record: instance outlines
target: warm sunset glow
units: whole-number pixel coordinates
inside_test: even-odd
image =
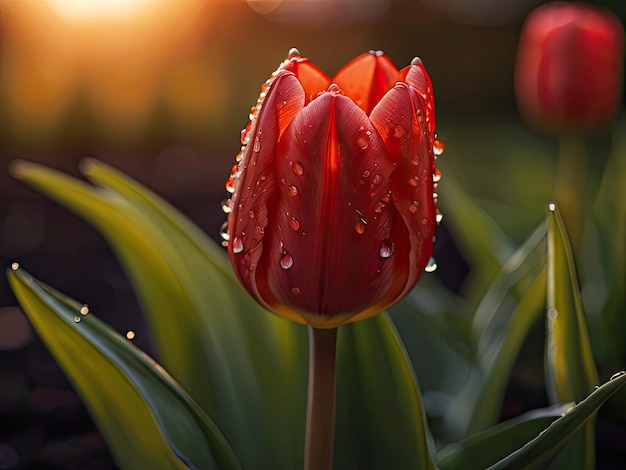
[[[68,20],[78,21],[127,18],[141,12],[142,9],[155,3],[158,0],[46,0],[50,8],[60,16]]]

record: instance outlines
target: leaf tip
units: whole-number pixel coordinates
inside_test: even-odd
[[[9,175],[18,180],[24,178],[29,168],[35,165],[23,159],[17,159],[12,161],[9,165],[8,169]]]

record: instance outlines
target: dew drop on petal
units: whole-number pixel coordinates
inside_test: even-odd
[[[358,136],[356,142],[357,146],[363,150],[366,150],[369,146],[371,131],[366,131],[366,132]]]
[[[255,216],[254,211],[252,210],[250,210],[248,214],[250,219],[253,219]]]
[[[300,289],[296,287],[295,287],[291,289],[292,293],[295,295],[299,295],[300,293]]]
[[[410,186],[415,187],[417,187],[419,183],[419,178],[418,176],[414,176],[410,178],[408,182]]]
[[[438,211],[437,210],[436,219],[436,223],[439,224],[443,219],[443,214],[442,214]]]
[[[343,94],[343,93],[340,87],[335,83],[331,83],[328,88],[327,91],[333,94]]]
[[[291,268],[293,265],[293,258],[289,253],[285,251],[282,256],[279,263],[281,267],[281,268],[286,270]]]
[[[293,164],[292,169],[293,173],[298,176],[301,176],[303,173],[303,168],[301,164],[296,162],[296,163]]]
[[[413,202],[411,205],[410,204],[408,209],[410,213],[415,214],[417,211],[419,204],[419,202],[417,201],[413,201]]]
[[[295,196],[298,192],[298,190],[296,186],[294,185],[290,185],[288,188],[288,194],[291,196]]]
[[[291,228],[295,231],[299,230],[300,226],[300,224],[296,217],[291,216],[289,221]]]
[[[359,221],[357,221],[354,227],[355,231],[360,235],[362,235],[365,231],[367,223],[364,219],[361,218]]]
[[[229,198],[222,200],[222,208],[223,212],[227,214],[231,212],[231,202],[232,202],[230,198]]]
[[[433,145],[433,151],[435,156],[439,156],[443,154],[445,149],[444,145],[439,139],[435,139]]]
[[[297,59],[301,58],[301,54],[299,50],[298,49],[294,47],[295,48],[291,48],[288,53],[288,59]]]
[[[405,138],[407,135],[407,131],[405,127],[399,124],[395,126],[394,131],[394,136],[397,138]]]
[[[232,194],[235,190],[235,181],[233,177],[229,177],[226,182],[225,187],[228,192]]]
[[[228,227],[228,222],[225,222],[221,225],[220,230],[220,237],[223,239],[221,240],[227,241],[229,240]]]
[[[232,242],[232,250],[234,254],[240,253],[243,251],[244,247],[242,239],[239,237],[234,237],[233,241]]]
[[[393,253],[394,247],[393,243],[390,240],[386,239],[381,242],[379,253],[379,254],[381,258],[390,258]]]
[[[432,257],[431,257],[427,264],[427,265],[425,268],[425,272],[434,272],[437,268],[437,264],[434,258]]]
[[[375,174],[372,179],[371,186],[374,187],[379,186],[382,180],[382,176],[379,174]]]
[[[254,140],[253,149],[255,152],[259,152],[261,147],[260,139],[261,138],[257,135]]]
[[[433,174],[433,182],[436,183],[440,181],[441,179],[441,171],[437,168],[435,168]]]

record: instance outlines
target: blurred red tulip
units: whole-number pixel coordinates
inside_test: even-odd
[[[623,70],[624,29],[618,18],[610,11],[581,3],[553,2],[540,7],[530,14],[522,30],[518,48],[515,80],[517,103],[524,118],[531,124],[548,131],[567,134],[592,131],[605,125],[611,120],[621,102]]]
[[[257,105],[252,111],[250,124],[242,133],[242,151],[227,183],[233,199],[225,205],[229,215],[227,228],[229,256],[240,281],[256,300],[279,315],[319,328],[330,328],[374,315],[402,298],[414,286],[430,260],[438,215],[434,191],[440,174],[435,166],[435,154],[442,148],[434,133],[435,119],[432,85],[421,60],[416,59],[400,72],[383,53],[372,52],[361,55],[346,65],[332,79],[293,49],[288,58],[264,85]]]

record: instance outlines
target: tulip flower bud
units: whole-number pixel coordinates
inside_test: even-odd
[[[439,173],[435,166],[435,156],[442,148],[434,133],[435,117],[432,84],[420,59],[399,72],[383,53],[372,52],[361,55],[346,65],[332,79],[293,49],[288,58],[262,87],[261,95],[251,114],[251,121],[242,133],[242,150],[226,187],[233,195],[225,207],[229,214],[227,226],[228,250],[233,267],[241,283],[256,300],[279,315],[319,328],[331,328],[376,314],[405,296],[415,284],[431,258],[435,231],[439,217],[434,192]]]
[[[623,72],[624,30],[618,18],[610,11],[581,3],[554,2],[541,6],[531,13],[524,24],[519,42],[515,76],[515,87],[518,106],[523,116],[530,124],[547,131],[562,134],[590,132],[607,124],[613,117],[621,101]]]

